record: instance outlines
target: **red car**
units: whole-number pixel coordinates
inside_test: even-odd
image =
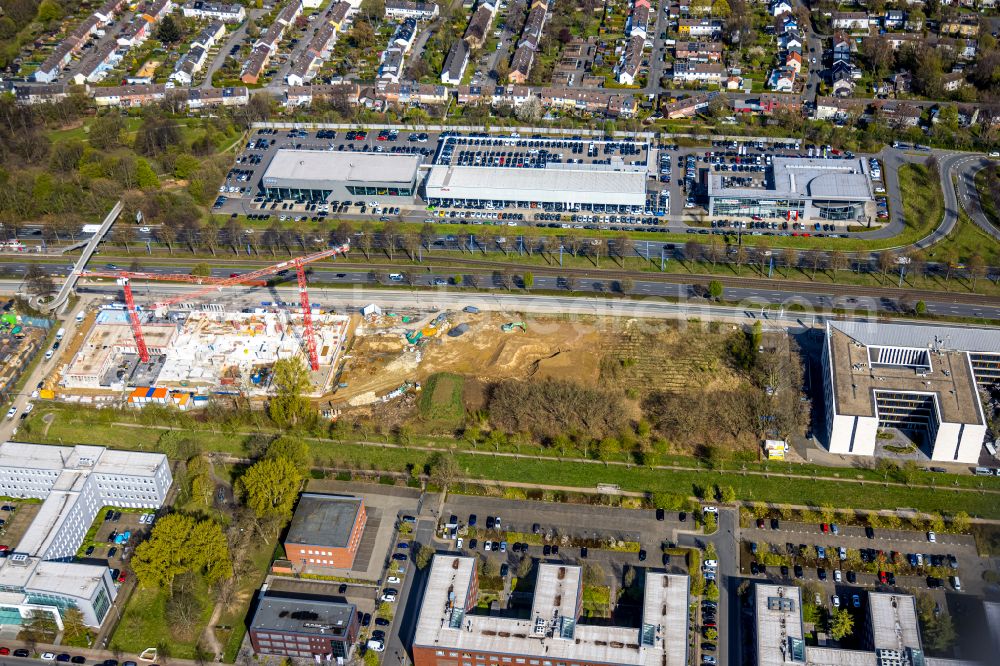
[[[887,584],[887,575],[885,571],[879,571],[878,575],[880,583],[885,584]]]
[[[824,534],[829,532],[829,525],[826,523],[822,523],[821,526],[821,530]]]
[[[757,528],[762,530],[765,526],[765,522],[763,518],[758,518],[756,522]]]
[[[119,575],[117,579],[118,583],[124,583],[127,577],[126,571],[122,571]]]
[[[6,647],[0,647],[0,655],[4,655],[5,656],[10,654],[10,649]]]

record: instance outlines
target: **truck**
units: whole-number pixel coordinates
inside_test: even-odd
[[[65,332],[65,328],[61,327],[60,327],[56,333],[56,341],[61,340],[64,336]]]

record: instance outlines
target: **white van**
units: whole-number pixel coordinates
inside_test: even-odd
[[[81,311],[76,316],[76,321],[78,324],[83,322],[83,321],[85,317],[85,313]]]
[[[952,576],[951,580],[953,588],[957,591],[961,591],[961,582],[959,576]]]
[[[390,273],[388,277],[390,281],[398,282],[403,281],[403,275],[399,273]]]
[[[65,328],[61,327],[57,330],[55,338],[57,340],[61,340],[64,336],[65,332]]]

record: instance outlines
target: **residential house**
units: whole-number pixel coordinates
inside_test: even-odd
[[[678,22],[678,32],[681,38],[685,39],[692,38],[706,38],[713,39],[719,37],[722,32],[722,22],[718,20],[708,19],[680,19]]]
[[[832,58],[833,62],[842,61],[848,62],[852,59],[853,41],[845,32],[841,31],[834,32],[832,43]]]
[[[172,0],[153,0],[137,11],[150,23],[155,23],[171,12],[174,7]]]
[[[800,74],[802,67],[802,55],[795,51],[787,53],[785,61],[785,67],[794,70],[796,74]]]
[[[887,30],[898,30],[903,28],[905,23],[905,13],[900,10],[887,10],[884,15],[883,20],[883,27]]]
[[[106,2],[97,10],[92,14],[101,24],[105,25],[111,22],[114,18],[122,9],[125,5],[125,0],[106,0]]]
[[[246,18],[246,12],[244,6],[239,4],[225,4],[213,2],[205,2],[201,0],[196,0],[182,6],[182,15],[188,18],[210,19],[230,23],[242,23]]]
[[[770,115],[779,110],[786,110],[795,113],[801,112],[802,104],[801,98],[795,95],[789,95],[769,93],[761,93],[757,101],[757,111],[766,115]]]
[[[681,99],[663,106],[662,111],[663,115],[669,119],[689,118],[694,116],[703,111],[707,110],[712,100],[721,93],[715,92],[708,92]]]
[[[384,8],[386,18],[393,19],[403,19],[410,18],[420,21],[429,20],[437,17],[439,13],[439,9],[437,4],[429,2],[415,2],[408,0],[386,0]]]
[[[954,73],[948,73],[943,75],[942,80],[943,89],[948,92],[954,92],[959,90],[966,83],[965,74],[961,72],[956,72]]]
[[[415,19],[410,18],[399,23],[390,39],[390,47],[394,45],[400,48],[404,54],[408,53],[415,41],[417,24]]]
[[[838,29],[847,30],[851,32],[867,32],[870,28],[871,21],[867,12],[832,12],[831,19],[831,24],[834,29]]]
[[[920,108],[912,104],[893,100],[873,100],[873,106],[876,111],[877,116],[883,119],[891,126],[899,128],[908,127],[914,127],[919,124],[922,113]]]
[[[529,44],[523,44],[516,49],[510,64],[508,79],[510,83],[522,85],[527,81],[534,58],[535,50]]]
[[[285,5],[276,17],[275,22],[280,23],[287,27],[293,24],[301,14],[303,10],[303,5],[301,0],[293,0],[289,4]]]
[[[162,101],[165,97],[166,87],[162,84],[95,88],[94,99],[96,106],[111,106],[123,108],[134,108]]]
[[[352,7],[350,3],[343,0],[334,4],[328,13],[328,22],[333,26],[336,31],[341,32],[347,31],[348,20]]]
[[[405,53],[403,49],[397,46],[391,46],[383,52],[382,59],[378,71],[378,76],[380,80],[398,83],[403,73],[405,58]]]
[[[48,56],[34,73],[33,77],[35,81],[43,83],[50,83],[56,80],[64,67],[70,63],[73,55],[77,51],[78,45],[76,41],[68,38],[55,47],[52,53]]]
[[[693,62],[717,62],[721,61],[723,53],[723,48],[721,42],[696,41],[698,42],[677,42],[674,47],[674,56],[675,60],[679,60]]]
[[[721,85],[723,79],[726,74],[725,68],[721,64],[713,63],[700,63],[674,62],[672,77],[674,82],[679,83],[694,83],[714,85]]]
[[[907,14],[904,24],[904,30],[908,32],[918,32],[924,29],[924,17],[912,14]]]
[[[251,52],[249,56],[243,65],[240,78],[243,83],[250,85],[257,84],[272,55],[271,47],[265,44],[258,44]]]
[[[286,82],[290,85],[297,86],[302,85],[314,75],[314,71],[329,56],[329,52],[336,41],[336,30],[330,23],[324,23],[316,31],[308,46],[286,76]]]
[[[207,51],[211,49],[219,39],[220,39],[226,34],[225,24],[219,20],[214,20],[201,31],[191,42],[191,46],[200,46]]]
[[[150,23],[141,17],[138,17],[124,29],[117,39],[117,43],[121,46],[131,48],[140,45],[145,42],[151,32]]]
[[[892,75],[889,79],[893,92],[897,94],[906,94],[912,91],[912,75],[908,72],[900,72]]]
[[[443,64],[441,76],[441,82],[445,84],[458,85],[461,81],[469,62],[470,52],[469,48],[464,40],[456,40],[451,46]]]
[[[898,50],[907,44],[917,46],[929,45],[937,41],[930,37],[926,37],[919,33],[902,32],[904,33],[891,33],[884,35],[884,37],[893,50]]]
[[[863,99],[841,98],[821,96],[817,98],[814,118],[818,120],[825,120],[830,119],[843,121],[851,117],[859,117],[864,112],[870,100]]]
[[[792,13],[793,9],[789,1],[787,0],[772,0],[769,6],[769,12],[774,17],[778,17],[783,15]]]
[[[81,85],[88,83],[95,83],[105,78],[108,72],[121,61],[123,54],[119,49],[117,42],[112,40],[104,43],[96,49],[82,62],[80,67],[74,76],[74,83]]]
[[[797,31],[786,31],[779,40],[779,45],[782,50],[791,51],[802,52],[803,44],[800,36]]]
[[[767,82],[767,85],[770,90],[778,92],[793,92],[796,78],[796,71],[783,67],[772,70]]]
[[[51,84],[37,85],[32,84],[24,85],[16,85],[13,89],[15,96],[16,103],[20,105],[33,105],[47,103],[52,103],[68,97],[71,92],[71,88],[65,84]]]
[[[642,37],[631,37],[628,41],[626,48],[618,65],[617,72],[617,81],[623,85],[634,85],[639,76],[642,64],[643,52],[645,41]]]
[[[839,69],[834,71],[832,75],[831,89],[833,97],[849,97],[853,96],[855,90],[856,84],[851,75],[849,69]]]
[[[202,69],[207,53],[206,49],[199,45],[194,45],[184,54],[177,61],[174,72],[170,76],[170,80],[182,85],[191,85],[196,74]]]
[[[646,39],[650,15],[650,8],[647,6],[640,6],[636,5],[629,19],[626,34],[629,36],[640,36]]]
[[[245,106],[249,101],[249,90],[245,87],[210,88],[194,88],[186,89],[189,110],[216,106]]]
[[[494,5],[481,0],[470,20],[463,38],[472,50],[481,48],[484,45],[496,11]]]

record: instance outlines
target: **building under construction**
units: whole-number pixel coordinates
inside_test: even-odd
[[[61,385],[68,390],[122,391],[127,388],[148,386],[183,387],[190,391],[205,393],[224,391],[263,395],[267,390],[270,365],[280,359],[306,354],[303,314],[283,309],[258,309],[240,312],[223,311],[210,306],[200,310],[189,309],[171,310],[158,317],[148,311],[139,313],[142,331],[149,354],[148,363],[141,360],[126,310],[106,308],[99,313],[92,328],[62,374]],[[320,395],[328,389],[346,340],[349,317],[324,313],[314,310],[311,317],[319,370],[311,374],[315,394]]]

